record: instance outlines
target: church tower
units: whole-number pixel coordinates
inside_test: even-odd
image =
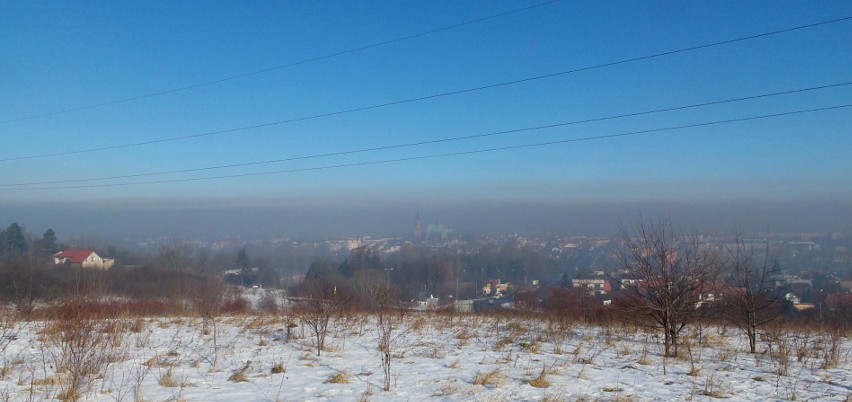
[[[413,236],[415,241],[423,240],[422,239],[422,224],[420,219],[419,212],[418,212],[416,216],[415,227],[414,226]]]

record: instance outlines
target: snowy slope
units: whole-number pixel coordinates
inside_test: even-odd
[[[307,327],[292,328],[292,337],[286,338],[287,316],[224,317],[206,328],[200,318],[158,318],[122,321],[110,333],[114,335],[89,355],[107,360],[101,374],[87,375],[82,400],[113,401],[153,400],[222,401],[326,401],[349,400],[380,401],[421,400],[448,401],[584,401],[709,400],[802,400],[845,401],[852,395],[852,366],[850,362],[851,340],[816,331],[805,333],[777,332],[763,338],[758,355],[747,354],[743,336],[733,329],[707,328],[689,333],[690,347],[678,358],[661,359],[661,346],[654,334],[618,325],[599,327],[573,324],[564,329],[537,320],[409,314],[398,331],[392,333],[391,391],[383,391],[383,375],[374,317],[358,315],[332,320],[325,352],[317,357],[314,340]],[[56,375],[54,367],[69,353],[50,323],[32,322],[6,330],[0,400],[40,400],[58,398],[69,385],[68,375]],[[328,382],[335,374],[343,374],[349,383]]]

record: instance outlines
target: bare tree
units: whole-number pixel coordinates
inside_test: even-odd
[[[354,293],[360,300],[360,307],[370,310],[374,308],[375,304],[379,297],[382,287],[385,287],[387,282],[385,272],[380,271],[373,269],[363,269],[355,272],[351,281],[351,286]]]
[[[176,239],[161,246],[159,252],[158,259],[161,265],[166,269],[172,271],[179,271],[184,270],[190,266],[192,257],[193,249],[191,244],[182,240]]]
[[[623,289],[622,296],[618,302],[625,316],[641,324],[647,324],[664,333],[665,356],[676,356],[678,351],[678,336],[687,324],[699,317],[697,306],[701,290],[714,282],[719,265],[716,252],[701,245],[698,237],[674,230],[670,221],[662,221],[657,224],[648,224],[641,219],[632,233],[624,233],[624,246],[617,254],[625,270],[638,279],[638,283],[630,284],[622,283]]]
[[[336,285],[332,281],[318,280],[307,280],[304,285],[304,299],[298,303],[296,312],[304,324],[307,325],[314,336],[316,341],[317,354],[319,357],[325,346],[325,339],[328,332],[328,327],[331,317],[339,313],[342,309],[345,297],[342,292],[339,292]]]
[[[753,245],[746,245],[741,236],[737,234],[734,246],[728,248],[727,271],[727,278],[723,297],[718,306],[720,316],[746,333],[749,341],[750,353],[756,353],[756,341],[758,328],[778,318],[783,313],[783,301],[772,284],[772,276],[776,273],[769,261],[768,245],[761,251],[756,251]]]

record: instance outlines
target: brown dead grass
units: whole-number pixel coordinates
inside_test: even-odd
[[[158,382],[161,386],[170,388],[179,387],[181,384],[175,377],[171,368],[169,368],[165,374],[161,376]]]
[[[347,373],[338,372],[329,377],[324,383],[339,384],[348,384],[352,382],[351,378]]]
[[[504,373],[498,369],[491,370],[493,371],[482,373],[477,373],[473,380],[473,385],[493,386],[498,388],[502,386],[506,381],[506,377]]]
[[[251,364],[250,359],[241,369],[233,373],[228,379],[228,381],[239,383],[240,382],[248,382],[249,380],[247,374]]]
[[[538,388],[546,388],[550,387],[551,383],[546,378],[547,374],[547,370],[543,368],[539,376],[528,381],[531,386]]]

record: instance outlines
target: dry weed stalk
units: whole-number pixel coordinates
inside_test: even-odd
[[[834,331],[822,337],[824,343],[821,368],[825,369],[829,369],[838,367],[841,361],[844,360],[848,362],[848,359],[841,359],[841,347],[843,343],[843,337],[839,331]]]
[[[789,375],[790,359],[792,351],[790,339],[790,334],[786,333],[781,327],[777,326],[764,333],[764,339],[767,344],[767,350],[771,358],[777,365],[776,373],[780,376],[785,376]]]
[[[688,355],[690,366],[690,370],[686,375],[693,376],[698,376],[701,370],[697,365],[701,360],[701,355],[703,351],[703,348],[699,347],[699,352],[697,357],[693,352],[692,344],[691,340],[687,339],[684,343]]]

